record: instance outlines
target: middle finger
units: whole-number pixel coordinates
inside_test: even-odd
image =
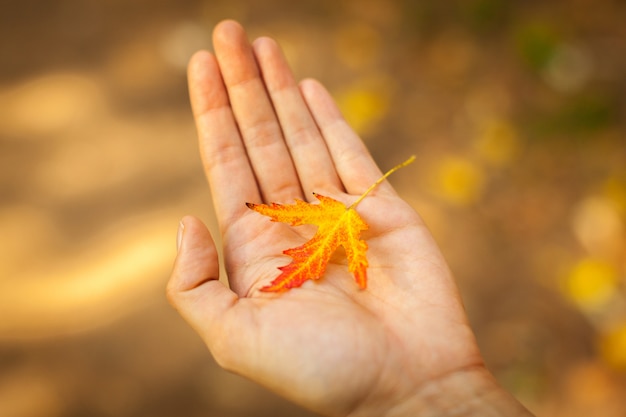
[[[225,21],[216,27],[213,38],[216,55],[228,93],[232,108],[264,201],[288,202],[296,198],[302,198],[302,190],[279,124],[261,77],[251,46],[243,29],[237,22]]]

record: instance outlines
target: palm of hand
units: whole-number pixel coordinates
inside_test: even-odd
[[[233,310],[233,319],[239,329],[248,335],[238,342],[254,347],[253,358],[242,368],[241,357],[235,359],[226,354],[222,365],[254,378],[275,391],[299,403],[320,409],[343,407],[346,411],[362,403],[365,398],[372,402],[399,401],[411,394],[428,379],[442,375],[450,370],[469,365],[476,353],[469,349],[462,364],[450,359],[458,357],[458,346],[448,344],[449,340],[461,339],[469,341],[465,346],[473,346],[471,332],[465,322],[445,265],[429,234],[414,211],[396,196],[380,197],[374,195],[363,201],[358,210],[370,225],[366,235],[369,246],[368,289],[359,290],[340,253],[333,258],[320,282],[307,281],[301,287],[279,294],[262,293],[257,290],[278,275],[277,267],[290,262],[290,258],[280,255],[283,250],[303,243],[310,235],[303,236],[296,229],[280,223],[273,223],[256,213],[247,213],[224,232],[226,267],[232,288],[241,298],[238,302],[246,321]],[[387,375],[406,375],[406,381],[385,381]],[[230,346],[230,352],[245,352],[245,346]],[[406,358],[413,358],[416,363],[408,364]],[[406,371],[417,368],[418,373]]]
[[[224,367],[248,377],[308,408],[330,415],[346,415],[361,408],[385,410],[400,404],[428,381],[481,362],[453,282],[444,260],[419,216],[384,182],[356,208],[370,228],[364,235],[368,242],[368,289],[359,290],[341,255],[333,258],[320,282],[307,281],[300,287],[277,295],[257,291],[277,276],[277,267],[291,262],[281,251],[301,244],[313,235],[270,220],[245,208],[244,202],[291,202],[315,191],[349,204],[381,175],[362,142],[344,122],[327,92],[314,81],[303,82],[299,89],[276,47],[267,38],[256,41],[253,52],[240,27],[229,21],[215,29],[217,59],[207,52],[196,55],[190,64],[190,91],[200,138],[200,148],[211,188],[223,238],[225,263],[230,289],[216,280],[218,273],[217,251],[206,228],[195,218],[186,218],[183,241],[167,291],[172,302],[204,339],[217,361]]]

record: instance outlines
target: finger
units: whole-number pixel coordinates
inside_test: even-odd
[[[322,192],[330,188],[334,190],[343,190],[327,147],[315,122],[306,104],[290,69],[278,44],[272,39],[263,37],[256,40],[253,44],[253,49],[263,78],[282,129],[283,134],[299,177],[305,196],[312,196],[312,192]]]
[[[242,27],[234,21],[224,21],[215,27],[213,40],[217,58],[228,92],[232,108],[260,189],[265,201],[286,201],[303,197],[298,178],[286,145],[283,139],[282,132],[264,85],[250,44]]]
[[[189,216],[185,216],[181,221],[178,234],[178,253],[175,262],[173,274],[168,284],[168,295],[174,295],[193,290],[210,281],[219,279],[218,253],[213,240],[207,228],[199,219]]]
[[[204,337],[210,338],[215,329],[211,324],[218,320],[235,304],[238,299],[237,295],[228,289],[225,285],[218,281],[219,273],[219,267],[217,251],[208,229],[201,221],[193,217],[185,217],[181,222],[181,228],[179,232],[179,248],[172,274],[167,286],[167,297],[170,302],[193,328]]]
[[[217,251],[209,231],[201,221],[193,217],[187,216],[180,223],[178,253],[172,274],[167,286],[167,296],[170,302],[187,322],[202,338],[218,363],[225,368],[235,371],[241,367],[241,362],[246,358],[243,354],[255,345],[252,341],[253,331],[244,332],[238,331],[233,332],[233,329],[240,329],[242,325],[242,316],[249,316],[249,310],[242,305],[238,296],[218,280],[219,268]]]
[[[341,114],[333,99],[325,88],[316,80],[306,79],[299,84],[304,98],[325,140],[340,178],[347,192],[353,194],[361,194],[371,185],[383,175],[363,142],[346,121]],[[378,193],[393,192],[391,185],[384,181],[377,188]]]
[[[260,197],[253,171],[251,167],[232,112],[225,87],[215,57],[207,51],[197,52],[191,59],[188,68],[188,78],[191,103],[199,138],[199,146],[202,159],[212,192],[217,218],[222,228],[230,224],[246,210],[244,201],[259,201]]]

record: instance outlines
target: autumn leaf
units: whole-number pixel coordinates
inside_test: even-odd
[[[284,222],[294,226],[306,224],[313,224],[318,226],[318,230],[311,240],[300,246],[282,252],[292,257],[294,262],[279,268],[283,272],[269,285],[260,290],[271,292],[284,290],[299,286],[308,279],[318,279],[324,274],[327,265],[333,253],[340,245],[344,247],[348,261],[348,268],[354,275],[357,282],[362,289],[366,287],[366,269],[368,265],[365,253],[367,249],[367,243],[360,239],[360,232],[369,228],[353,208],[348,208],[342,203],[331,198],[318,194],[314,194],[320,203],[314,205],[297,199],[294,205],[284,205],[273,203],[269,205],[248,204],[249,208],[269,217],[274,221]]]
[[[265,292],[278,292],[301,286],[308,279],[316,280],[322,277],[324,273],[332,255],[339,246],[343,246],[348,262],[348,270],[352,272],[359,287],[365,289],[367,284],[367,276],[366,271],[368,264],[366,253],[368,247],[366,242],[360,238],[361,232],[368,229],[367,223],[360,217],[355,208],[373,189],[396,170],[413,162],[416,158],[413,156],[390,170],[378,180],[349,207],[334,199],[315,193],[314,196],[319,200],[319,204],[313,204],[297,199],[294,204],[284,205],[276,203],[266,204],[245,203],[249,208],[259,213],[270,217],[272,221],[282,222],[295,226],[306,224],[310,224],[318,226],[316,233],[310,240],[300,246],[286,250],[282,253],[294,258],[290,264],[280,267],[281,274],[267,286],[260,289]]]

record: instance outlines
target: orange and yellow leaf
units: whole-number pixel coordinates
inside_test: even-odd
[[[362,289],[366,288],[368,261],[366,257],[367,243],[359,237],[361,232],[368,229],[367,225],[355,210],[355,206],[375,187],[396,170],[411,163],[415,158],[413,157],[390,170],[370,187],[364,194],[349,207],[332,198],[314,193],[315,197],[319,200],[319,204],[312,204],[297,199],[294,204],[284,205],[275,203],[267,204],[246,203],[249,208],[263,215],[270,217],[272,221],[282,222],[294,226],[306,224],[318,225],[318,230],[312,238],[301,246],[285,250],[283,253],[293,258],[290,264],[280,267],[281,274],[267,286],[263,287],[260,291],[271,292],[278,292],[301,286],[307,280],[311,279],[316,280],[322,277],[334,251],[340,246],[344,248],[348,262],[348,269],[353,274],[358,285]]]

